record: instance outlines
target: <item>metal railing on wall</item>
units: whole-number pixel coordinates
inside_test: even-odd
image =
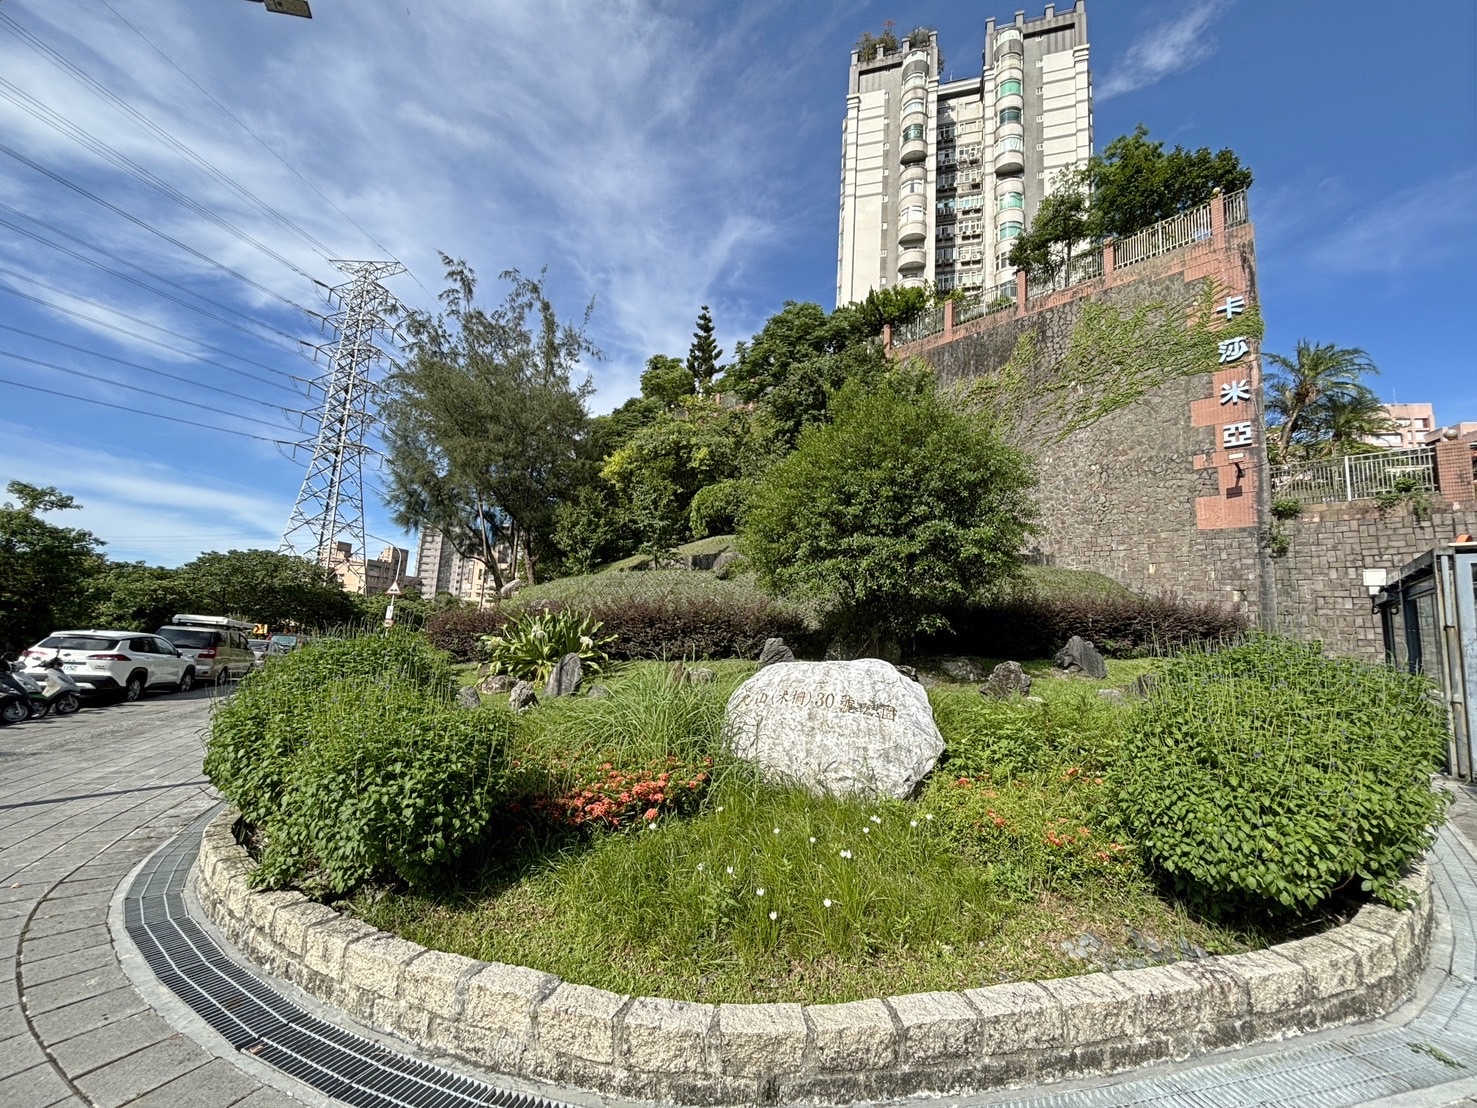
[[[1269,468],[1272,496],[1319,502],[1349,501],[1374,498],[1380,494],[1397,491],[1431,491],[1436,489],[1436,461],[1435,446],[1426,446],[1405,450],[1381,451],[1315,461],[1289,463]]]

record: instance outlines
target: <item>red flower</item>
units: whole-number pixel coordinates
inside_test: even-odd
[[[655,821],[658,817],[660,811],[654,807],[649,809],[648,809],[643,818],[648,823]]]

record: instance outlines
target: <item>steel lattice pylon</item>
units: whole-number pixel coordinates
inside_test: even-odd
[[[278,549],[310,558],[327,569],[333,565],[334,544],[345,535],[360,558],[367,558],[364,512],[363,463],[366,432],[374,417],[372,370],[388,356],[374,344],[376,337],[393,329],[391,321],[399,311],[399,303],[381,281],[407,271],[399,262],[334,260],[333,264],[351,278],[329,291],[330,305],[336,309],[324,322],[336,338],[318,348],[330,357],[330,368],[314,383],[323,393],[318,412],[318,425],[306,474]]]

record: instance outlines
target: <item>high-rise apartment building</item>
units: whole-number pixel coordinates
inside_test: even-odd
[[[416,572],[422,596],[429,599],[441,594],[449,594],[462,600],[480,603],[498,597],[495,581],[482,562],[459,553],[440,531],[426,528],[419,536],[417,551]],[[511,577],[509,553],[506,547],[500,545],[495,551],[500,567]]]
[[[1092,153],[1092,115],[1085,2],[1080,0],[1060,15],[1048,4],[1043,17],[1027,21],[1020,11],[1011,23],[986,22],[981,76],[943,82],[936,31],[917,31],[900,39],[895,50],[873,39],[852,54],[847,115],[844,125],[837,292],[837,306],[864,299],[869,290],[897,287],[1013,291],[1014,272],[1005,259],[1014,238],[1022,234],[1061,169],[1083,165]]]

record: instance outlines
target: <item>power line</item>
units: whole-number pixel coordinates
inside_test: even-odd
[[[216,414],[277,429],[283,429],[280,424],[226,410],[203,405],[168,394],[65,366],[9,351],[0,350],[0,356],[84,378],[115,387],[129,390],[175,403],[198,407]]]
[[[0,225],[11,229],[57,251],[84,263],[95,267],[118,278],[241,332],[256,340],[296,354],[301,351],[293,347],[287,347],[243,325],[186,300],[155,288],[139,279],[52,241],[36,233],[7,220],[0,219]],[[158,280],[181,288],[185,287],[124,260],[125,263]],[[15,212],[10,206],[0,203],[0,209]],[[106,255],[116,257],[98,248],[93,248]],[[37,219],[42,226],[48,226]],[[288,338],[284,332],[277,332]],[[58,230],[59,234],[67,234]]]
[[[280,405],[189,378],[92,350],[43,335],[21,329],[5,323],[0,323],[1,329],[87,355],[184,383],[193,387],[219,392],[225,395],[277,410],[286,410]]]
[[[2,377],[0,383],[61,398],[127,412],[134,414],[178,423],[282,446],[294,446],[292,442],[225,428],[108,402],[61,392]]]
[[[264,202],[252,192],[113,92],[1,11],[0,25],[4,25],[16,36],[71,75],[80,83],[111,104],[120,112],[131,118],[173,149],[192,161],[286,229],[298,235],[328,261],[333,251],[279,211]]]
[[[63,175],[47,168],[6,145],[0,144],[1,152],[69,189],[91,200],[141,228],[150,232],[205,263],[230,275],[298,312],[312,314],[300,305],[185,243],[70,180]]]
[[[160,57],[290,172],[368,239],[382,255],[393,257],[390,251],[370,232],[346,212],[314,183],[283,157],[264,140],[246,123],[181,67],[136,26],[121,14],[109,0],[101,0],[105,7]],[[411,271],[407,270],[414,281],[428,296],[432,295]]]
[[[0,282],[0,290],[35,303],[51,310],[86,320],[114,331],[218,368],[292,392],[296,390],[232,366],[201,357],[193,351],[184,349],[127,329],[110,322],[21,291]],[[121,317],[216,352],[259,367],[292,381],[301,383],[302,379],[271,366],[200,341],[138,317],[119,311],[92,299],[78,296],[28,275],[0,266],[0,274],[7,275],[103,309]]]

